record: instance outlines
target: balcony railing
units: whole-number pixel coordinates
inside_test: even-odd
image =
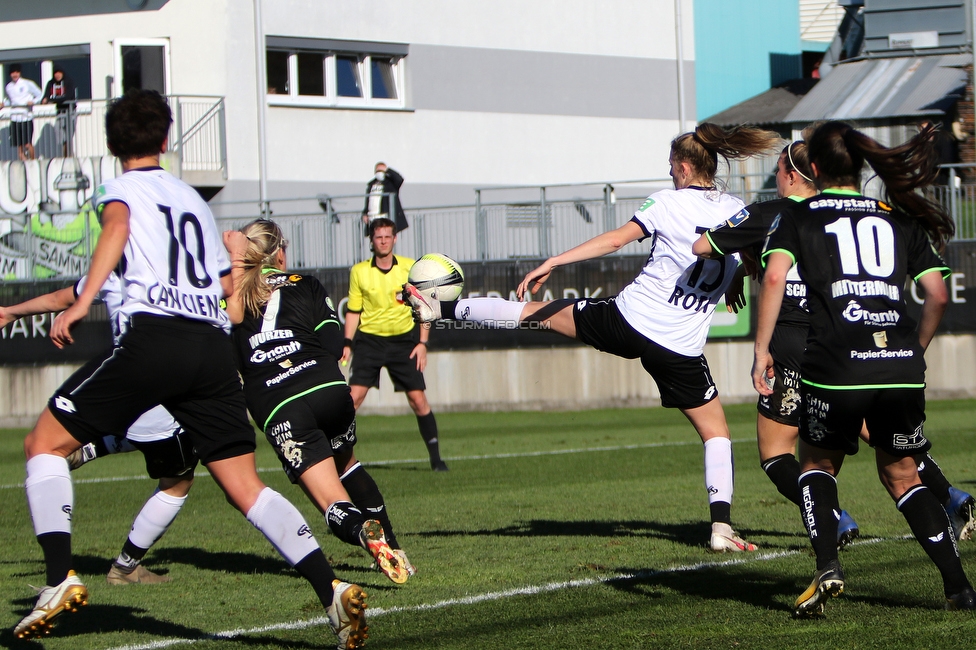
[[[223,97],[171,96],[167,98],[173,113],[174,120],[169,133],[169,152],[177,157],[181,172],[205,172],[226,180],[226,135]],[[109,102],[105,100],[80,100],[68,103],[69,112],[59,116],[53,104],[36,105],[32,108],[34,128],[33,142],[36,157],[46,159],[65,157],[80,159],[110,157],[105,140],[105,112]],[[0,161],[18,160],[18,153],[9,141],[10,107],[0,109]]]

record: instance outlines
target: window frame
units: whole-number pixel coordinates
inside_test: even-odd
[[[288,52],[287,94],[265,94],[268,106],[280,106],[385,110],[406,110],[405,91],[407,49],[405,45],[280,37],[266,37],[265,66],[269,52]],[[321,54],[323,61],[324,86],[325,95],[299,95],[298,57],[299,53],[304,54],[314,53]],[[363,92],[363,97],[341,97],[338,93],[338,76],[337,59],[341,56],[354,56],[357,60],[357,68]],[[391,75],[396,93],[395,99],[373,97],[372,76],[372,60],[373,56],[391,61]]]
[[[112,82],[112,93],[115,98],[121,97],[123,93],[122,84],[123,65],[122,52],[122,47],[163,47],[163,79],[165,91],[164,96],[172,95],[170,49],[170,42],[168,38],[117,38],[112,41],[113,45],[115,73]]]

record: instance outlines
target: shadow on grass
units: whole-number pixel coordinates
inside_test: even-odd
[[[494,529],[418,531],[415,535],[431,537],[482,536],[523,537],[547,536],[560,537],[564,536],[585,537],[638,537],[662,539],[692,547],[701,547],[706,544],[711,532],[710,523],[704,521],[679,523],[648,521],[565,521],[536,519]],[[798,532],[786,532],[778,530],[754,529],[744,529],[740,531],[745,537],[756,536],[784,538],[791,547],[805,542],[805,536]]]
[[[237,644],[267,648],[319,648],[322,644],[299,641],[288,641],[272,635],[241,635],[237,636],[221,635],[217,632],[209,632],[148,616],[148,610],[132,607],[96,604],[87,606],[74,614],[63,614],[56,619],[51,637],[69,638],[81,645],[87,644],[92,638],[85,636],[109,633],[130,633],[151,635],[165,640],[182,639],[208,641],[232,640]],[[0,631],[0,647],[16,650],[36,649],[40,647],[37,642],[17,639],[11,629]],[[26,616],[34,603],[34,598],[14,600],[13,604],[18,608],[17,615]],[[324,628],[323,633],[331,644],[333,640],[332,632]]]

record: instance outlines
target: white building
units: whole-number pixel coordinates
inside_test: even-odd
[[[87,109],[93,122],[100,119],[100,101],[117,96],[129,85],[153,87],[175,97],[222,97],[222,127],[206,137],[226,139],[207,145],[225,159],[217,170],[183,167],[184,177],[222,201],[259,198],[262,178],[269,198],[362,193],[376,161],[386,161],[407,179],[400,197],[407,207],[472,203],[474,186],[584,182],[667,176],[667,144],[682,128],[683,106],[694,107],[692,0],[609,0],[600,4],[585,0],[497,0],[489,3],[460,0],[374,0],[364,4],[337,0],[93,0],[86,2],[0,0],[0,67],[16,62],[43,87],[55,65],[66,62],[85,100],[79,104],[79,121],[76,157],[96,156],[97,127],[84,127]],[[10,183],[44,183],[38,171],[17,169],[16,155],[3,138],[0,193],[10,193]],[[683,78],[679,80],[676,14],[682,21]],[[182,118],[184,131],[207,110]],[[39,132],[45,117],[52,110],[37,110]],[[677,101],[679,81],[684,87],[684,106]],[[207,128],[220,127],[214,110]],[[36,210],[30,200],[21,202],[26,213]],[[45,174],[50,185],[60,167]],[[36,203],[46,198],[30,187]]]

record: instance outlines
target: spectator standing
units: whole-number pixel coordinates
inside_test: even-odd
[[[42,101],[43,93],[37,84],[31,80],[22,77],[22,67],[18,64],[11,64],[9,68],[10,82],[6,84],[6,103],[12,107],[10,132],[11,144],[17,149],[19,160],[35,159],[35,154],[33,143],[33,119],[32,108],[33,104]]]
[[[397,298],[415,260],[395,255],[396,230],[393,221],[380,217],[368,225],[374,257],[354,265],[351,270],[345,327],[345,340],[341,360],[344,366],[353,356],[352,372],[349,382],[351,394],[357,411],[370,387],[379,387],[380,369],[386,366],[397,392],[406,392],[408,401],[417,418],[421,434],[427,447],[432,471],[447,471],[448,467],[440,457],[437,424],[425,394],[426,385],[423,374],[427,361],[428,326],[416,327],[410,308]]]
[[[374,169],[374,178],[367,183],[366,199],[362,216],[364,224],[364,233],[369,237],[369,223],[378,218],[385,218],[395,222],[396,232],[401,232],[409,226],[399,196],[399,191],[404,179],[400,174],[382,162],[377,162]],[[392,213],[390,204],[391,196],[393,200]]]
[[[66,157],[69,155],[69,146],[74,130],[74,120],[75,108],[74,101],[77,97],[76,88],[74,84],[61,67],[55,66],[52,79],[47,82],[43,95],[42,104],[54,103],[57,109],[56,126],[59,140],[62,150],[62,155]]]

